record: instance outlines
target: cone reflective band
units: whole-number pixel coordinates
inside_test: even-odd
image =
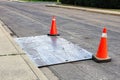
[[[111,59],[108,55],[107,41],[107,29],[105,28],[104,27],[102,35],[98,49],[97,53],[93,56],[93,60],[97,62],[110,62],[111,60]]]
[[[56,20],[54,16],[53,16],[51,25],[50,34],[47,35],[51,36],[59,36],[56,25]]]
[[[104,28],[102,34],[103,39],[104,37],[107,38],[107,30],[108,29]]]
[[[105,38],[107,38],[107,34],[106,33],[102,33],[102,37]]]

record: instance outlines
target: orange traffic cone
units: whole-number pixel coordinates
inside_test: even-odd
[[[55,17],[53,15],[52,22],[50,32],[51,33],[47,35],[51,36],[59,36],[58,31],[57,33],[56,21]]]
[[[111,60],[111,59],[108,55],[107,41],[107,29],[105,28],[104,27],[102,35],[98,49],[97,53],[95,53],[97,54],[93,56],[93,60],[97,62],[110,62]]]

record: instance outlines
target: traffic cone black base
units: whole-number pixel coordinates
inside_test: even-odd
[[[105,59],[101,59],[96,57],[96,56],[93,55],[92,57],[92,61],[93,60],[98,63],[104,63],[111,62],[111,58],[109,57]]]
[[[60,36],[60,34],[46,34],[49,36]]]

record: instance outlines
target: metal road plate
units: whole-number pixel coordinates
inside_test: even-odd
[[[63,63],[77,61],[83,60],[90,59],[92,58],[92,54],[79,46],[75,44],[60,37],[43,35],[43,36],[28,37],[16,38],[15,39],[15,40],[22,48],[30,57],[33,61],[34,62],[36,63],[38,67],[41,67],[51,65]]]

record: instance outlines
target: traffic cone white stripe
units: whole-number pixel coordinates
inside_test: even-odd
[[[102,33],[102,37],[104,38],[107,38],[107,33]]]
[[[57,19],[51,19],[55,21]]]

